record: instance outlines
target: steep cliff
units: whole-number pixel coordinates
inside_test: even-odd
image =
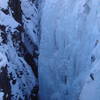
[[[99,52],[100,46],[100,11],[99,13],[100,7],[99,0],[0,0],[0,100],[59,100],[100,100],[100,68],[99,69],[100,64],[99,59],[100,61],[100,50]]]
[[[41,21],[41,39],[40,46],[39,67],[39,84],[40,90],[39,92],[40,96],[40,100],[100,100],[100,95],[99,93],[100,89],[99,84],[100,86],[100,80],[99,76],[100,70],[99,71],[100,62],[99,64],[100,57],[99,53],[100,45],[99,40],[100,42],[100,11],[99,13],[100,7],[99,0],[45,0],[44,6],[42,10]]]

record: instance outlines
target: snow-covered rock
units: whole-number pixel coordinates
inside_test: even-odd
[[[35,22],[37,17],[37,15],[35,11],[36,9],[37,13],[38,13],[37,9],[31,0],[0,0],[0,100],[36,100],[37,98],[38,89],[37,72],[37,60],[38,52],[37,54],[38,48],[38,47],[35,40],[37,38],[33,37],[37,34],[37,29],[34,26],[38,24],[38,20],[37,18],[37,22]],[[27,38],[28,41],[32,41],[33,42],[29,42],[27,46],[25,39],[26,38]],[[29,33],[27,32],[32,31],[35,30],[36,32],[36,33]],[[28,5],[26,4],[30,4],[29,6],[30,8],[27,8]],[[26,34],[30,36],[28,37],[24,37],[27,35]],[[31,27],[29,28],[27,28],[23,26]],[[33,10],[30,12],[31,7]],[[28,46],[30,48],[30,52],[28,48]],[[32,19],[30,22],[29,19]],[[30,16],[25,16],[28,15]],[[32,45],[33,47],[30,46]],[[26,9],[25,7],[26,5]]]
[[[100,70],[99,65],[100,67],[100,50],[99,52],[100,46],[100,7],[99,0],[0,0],[0,100],[4,99],[5,100],[38,100],[38,88],[39,90],[39,100],[100,100],[100,80],[99,76]]]

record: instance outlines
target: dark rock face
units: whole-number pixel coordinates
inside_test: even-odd
[[[0,89],[3,93],[4,91],[4,98],[3,96],[4,100],[11,100],[11,89],[10,82],[10,78],[8,74],[7,66],[1,68],[0,77]]]
[[[16,21],[18,21],[20,24],[22,21],[22,15],[21,4],[20,0],[9,0],[9,6],[13,12],[12,13],[12,14]]]
[[[37,66],[34,60],[34,56],[30,55],[32,54],[26,53],[24,57],[24,58],[29,65],[31,66],[33,71],[36,78],[38,78],[38,71]]]

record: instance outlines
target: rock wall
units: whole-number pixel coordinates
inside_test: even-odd
[[[25,0],[0,0],[0,98],[2,98],[4,100],[37,100],[38,94],[38,74],[37,67],[38,49],[38,42],[35,37],[37,36],[38,32],[38,27],[36,30],[35,26],[39,27],[38,26],[38,21],[37,14],[38,16],[38,11],[33,1]],[[31,25],[30,29],[25,27],[29,26],[30,23]],[[26,5],[30,7],[30,8],[26,9],[25,10]],[[32,10],[29,12],[31,13],[27,13],[27,9],[28,10]],[[34,32],[29,34],[29,33],[30,30]],[[33,10],[30,9],[33,8],[35,9],[31,9]],[[37,18],[37,22],[36,20]]]

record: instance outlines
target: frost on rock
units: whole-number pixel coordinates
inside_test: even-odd
[[[38,83],[37,78],[34,73],[37,73],[37,56],[35,56],[33,55],[35,50],[34,47],[30,48],[31,53],[27,48],[27,45],[25,45],[25,40],[24,38],[26,33],[26,29],[24,26],[24,18],[21,17],[25,15],[22,13],[27,13],[25,9],[22,9],[24,4],[23,3],[27,3],[23,1],[25,0],[0,0],[0,100],[32,100],[37,99],[38,87]],[[26,24],[26,23],[28,20],[27,18],[25,23],[27,27],[30,24]],[[34,36],[31,35],[28,39],[29,39]],[[36,45],[32,42],[32,46]],[[31,63],[29,59],[31,56]],[[30,2],[29,0],[26,2]],[[34,28],[33,26],[32,31]],[[21,5],[22,2],[23,5]],[[29,30],[30,32],[29,28],[27,31]],[[29,58],[27,58],[28,55]],[[30,7],[32,6],[31,4]],[[30,44],[29,42],[29,44],[28,47]],[[28,17],[30,17],[29,15]],[[35,5],[34,6],[35,8]],[[33,13],[34,15],[34,12]],[[33,70],[34,69],[36,70]]]
[[[38,88],[39,90],[39,100],[100,100],[100,80],[99,76],[100,70],[99,65],[100,67],[100,7],[99,0],[0,0],[0,97],[6,100],[38,100]]]

